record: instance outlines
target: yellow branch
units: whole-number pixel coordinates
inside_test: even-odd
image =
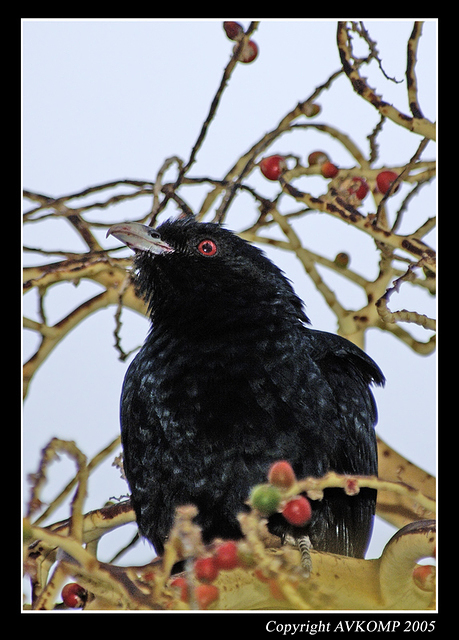
[[[419,259],[422,259],[432,272],[436,273],[436,253],[429,246],[413,235],[404,236],[393,233],[374,224],[374,219],[370,216],[366,216],[337,196],[331,202],[327,199],[314,197],[307,193],[300,191],[281,178],[280,182],[284,191],[290,195],[297,201],[304,203],[309,207],[332,215],[365,232],[376,240],[395,248],[405,251]]]
[[[355,92],[372,105],[384,116],[390,119],[397,124],[409,130],[432,140],[436,140],[436,129],[435,124],[423,117],[411,117],[403,113],[385,101],[379,96],[367,84],[365,80],[360,74],[356,65],[352,64],[353,53],[345,22],[338,22],[337,41],[338,47],[343,69],[351,82]]]

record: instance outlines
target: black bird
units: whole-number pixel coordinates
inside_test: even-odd
[[[121,396],[121,428],[125,471],[140,533],[151,541],[161,555],[178,505],[192,503],[198,507],[197,523],[201,526],[205,543],[215,538],[239,539],[242,535],[236,515],[249,508],[245,503],[253,486],[266,481],[268,469],[275,460],[289,460],[297,477],[320,476],[331,470],[346,474],[377,475],[377,452],[374,428],[377,412],[369,384],[384,384],[384,377],[377,365],[360,349],[342,337],[306,327],[309,321],[287,277],[257,248],[221,226],[189,217],[166,221],[157,230],[137,223],[116,224],[107,231],[135,251],[135,286],[147,302],[152,324],[149,335],[127,371]],[[363,488],[357,496],[347,496],[342,489],[326,489],[322,501],[312,501],[312,518],[304,528],[290,526],[279,513],[268,518],[269,531],[285,539],[308,540],[314,549],[363,558],[371,534],[377,491]]]

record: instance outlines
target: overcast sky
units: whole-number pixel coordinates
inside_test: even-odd
[[[23,20],[23,187],[56,197],[115,179],[153,180],[165,158],[176,154],[187,161],[234,45],[225,36],[220,20],[193,21],[59,20]],[[307,20],[263,21],[254,37],[260,49],[256,62],[237,66],[191,175],[222,178],[237,159],[340,66],[336,43],[336,22]],[[41,449],[54,436],[74,441],[90,459],[119,433],[118,405],[122,382],[129,362],[121,363],[113,346],[114,307],[94,314],[72,331],[40,368],[30,387],[23,415],[24,475],[37,469]],[[366,351],[376,360],[388,379],[384,390],[375,390],[379,411],[378,434],[394,448],[431,473],[436,473],[436,356],[420,357],[388,333],[373,329],[367,334]],[[372,239],[323,214],[310,214],[294,224],[306,247],[332,259],[340,250],[350,253],[354,270],[366,276],[377,276],[377,256]],[[374,63],[362,73],[384,98],[408,114],[405,77],[406,42],[412,29],[412,21],[366,21],[371,37],[377,41],[386,74],[404,82],[388,82]],[[314,121],[329,124],[346,133],[367,153],[368,137],[380,118],[375,110],[353,93],[344,75],[318,100],[323,110]],[[336,332],[336,320],[295,257],[273,248],[268,255],[287,273],[305,304],[314,328]],[[436,119],[436,22],[425,23],[418,53],[419,100],[426,117]],[[336,141],[318,131],[304,130],[281,137],[269,151],[299,155],[304,161],[313,149],[325,149],[340,166],[352,166],[352,158]],[[84,247],[64,219],[25,226],[23,239],[27,245],[78,251]],[[101,289],[93,283],[81,281],[77,287],[67,283],[50,289],[45,300],[48,319],[53,324]],[[405,165],[416,150],[421,138],[387,122],[381,137],[379,165]],[[86,509],[98,508],[110,497],[127,493],[127,487],[109,462],[92,475]],[[422,189],[411,204],[400,233],[409,233],[437,212],[435,184]],[[415,309],[430,316],[435,316],[435,300],[407,284],[391,300],[391,308]],[[142,343],[149,326],[147,320],[127,310],[123,313],[122,339],[126,350]],[[328,271],[321,272],[346,307],[358,309],[366,303],[362,292]],[[91,219],[118,221],[137,217],[152,205],[144,200],[91,214]],[[238,231],[256,217],[253,199],[240,197],[231,210],[226,225]],[[62,473],[73,474],[73,465],[64,459],[52,467],[44,499],[53,499],[62,481]],[[378,521],[368,556],[377,558],[394,529]],[[267,198],[275,195],[277,186],[254,172],[248,182]],[[180,192],[191,206],[199,208],[207,189],[194,187]],[[24,313],[38,320],[36,293],[25,295]],[[148,561],[152,554],[147,545],[141,545],[125,562]],[[318,195],[326,189],[323,179],[311,178],[300,185]],[[24,359],[36,350],[37,338],[29,331],[24,332]],[[423,342],[431,335],[420,327],[405,326]],[[388,205],[393,213],[407,192],[404,187]],[[429,143],[422,159],[435,158],[434,143]],[[375,211],[370,196],[361,210]],[[296,204],[283,199],[287,210],[297,210]],[[69,509],[64,507],[54,518],[66,517]],[[25,255],[25,264],[32,264],[36,256]],[[105,241],[100,233],[104,246],[115,246],[113,239]],[[122,534],[128,539],[134,527]],[[434,246],[434,234],[426,240]]]

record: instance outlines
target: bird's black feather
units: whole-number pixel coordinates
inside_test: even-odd
[[[251,486],[266,481],[267,471],[275,460],[288,459],[298,477],[321,476],[331,469],[339,473],[372,475],[377,473],[377,453],[375,436],[376,408],[369,384],[384,384],[384,376],[372,360],[352,343],[336,335],[310,329],[302,304],[284,274],[256,248],[221,226],[187,219],[164,222],[156,231],[174,251],[154,256],[144,249],[135,255],[136,286],[148,303],[153,325],[144,345],[127,370],[121,398],[121,420],[125,470],[140,531],[161,552],[170,530],[176,505],[191,503],[197,505],[204,539],[241,537],[237,514],[245,509]],[[327,489],[322,500],[312,501],[313,516],[306,528],[290,527],[280,514],[270,517],[269,527],[277,536],[308,534],[314,548],[362,558],[370,536],[377,492],[363,488],[357,496],[348,496],[340,489]],[[215,243],[215,256],[202,255],[198,248],[204,239]]]

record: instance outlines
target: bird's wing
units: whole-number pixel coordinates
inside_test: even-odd
[[[377,411],[370,385],[384,385],[385,379],[380,369],[368,355],[348,340],[337,335],[308,329],[311,356],[319,367],[322,375],[331,388],[342,423],[342,437],[353,439],[353,433],[359,439],[369,434],[374,441],[373,429],[377,419]]]
[[[384,376],[373,360],[351,342],[337,335],[308,329],[311,356],[319,367],[323,378],[327,381],[332,393],[339,418],[339,429],[335,431],[335,445],[329,455],[331,469],[339,473],[366,475],[377,475],[377,450],[374,429],[377,418],[376,406],[370,387],[372,383],[379,385],[384,384]],[[347,496],[342,489],[326,490],[321,506],[322,516],[315,527],[316,548],[318,544],[328,551],[360,557],[364,555],[371,531],[376,499],[376,492],[370,489],[362,489],[357,496]]]

